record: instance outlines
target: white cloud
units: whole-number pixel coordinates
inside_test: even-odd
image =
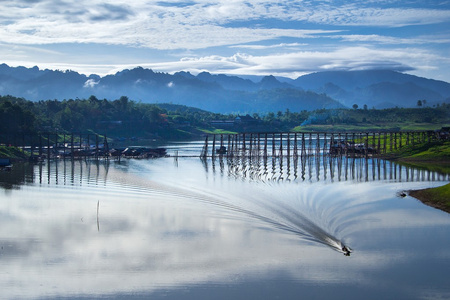
[[[233,45],[228,47],[231,48],[239,48],[243,49],[262,50],[273,49],[282,48],[286,49],[287,48],[296,48],[307,45],[306,43],[279,43],[281,44],[265,45]]]
[[[449,21],[450,15],[450,10],[444,10],[417,8],[382,8],[376,7],[364,8],[360,8],[353,4],[338,6],[324,10],[320,8],[313,12],[311,10],[311,14],[307,19],[310,23],[346,26],[364,26],[387,27],[399,27],[411,25],[416,25],[435,24]],[[303,16],[299,16],[296,20],[304,20]]]
[[[345,41],[354,42],[371,42],[383,44],[412,44],[416,45],[421,44],[430,44],[428,43],[437,44],[445,44],[450,43],[450,36],[444,35],[439,35],[419,36],[412,38],[402,38],[391,36],[385,36],[374,34],[364,35],[350,34],[348,35],[340,35],[328,36],[331,38],[339,38]]]
[[[303,22],[320,25],[383,26],[394,27],[415,24],[430,24],[449,21],[450,10],[400,8],[358,7],[354,4],[335,6],[323,1],[292,3],[292,1],[196,1],[178,8],[175,1],[172,5],[160,5],[158,1],[92,1],[82,0],[70,3],[63,2],[43,1],[33,2],[20,2],[7,1],[0,4],[0,10],[8,13],[3,13],[4,24],[0,28],[0,41],[21,44],[77,43],[104,43],[147,47],[157,49],[196,49],[226,45],[254,42],[282,37],[293,37],[300,38],[327,32],[323,30],[307,30],[271,28],[263,24],[269,19]],[[234,21],[247,22],[249,26],[227,26]]]
[[[88,79],[84,84],[84,88],[92,88],[96,86],[99,82],[97,82],[93,79]]]
[[[450,19],[450,5],[410,3],[408,7],[401,1],[354,1],[343,5],[332,1],[290,1],[197,0],[175,1],[139,0],[132,1],[118,0],[41,1],[7,0],[0,2],[0,55],[5,63],[35,65],[37,60],[47,67],[63,66],[86,73],[92,72],[103,74],[120,69],[123,64],[147,66],[163,71],[194,70],[223,71],[236,74],[287,74],[291,77],[304,72],[336,68],[359,68],[383,66],[400,67],[411,66],[416,69],[434,69],[440,65],[448,66],[448,59],[433,53],[448,53],[449,36],[445,25]],[[94,59],[81,62],[82,56],[76,53],[78,44],[122,45],[124,53],[111,55],[106,52],[100,63],[89,65]],[[147,59],[127,57],[126,47],[166,52],[163,56],[164,62],[149,55]],[[27,47],[46,51],[56,44],[73,45],[72,49],[56,51],[53,59],[47,52],[44,59]],[[427,33],[428,28],[419,31],[421,36],[400,26],[436,24],[433,28],[444,27],[440,30]],[[397,27],[391,37],[385,35],[386,27]],[[376,49],[381,45],[396,45],[394,50]],[[248,51],[255,55],[234,54],[230,51]],[[186,59],[179,59],[181,52],[192,52]],[[413,49],[397,49],[398,45],[407,45]],[[351,51],[354,49],[362,49],[371,55]],[[177,61],[170,61],[169,55],[177,56]],[[13,51],[11,47],[18,47],[19,51]],[[439,51],[429,47],[441,47]],[[9,50],[1,46],[10,45]],[[363,44],[365,48],[355,48]],[[347,42],[343,48],[342,41]]]
[[[348,47],[331,51],[302,51],[287,53],[256,56],[240,53],[230,56],[220,56],[188,57],[174,62],[141,64],[146,67],[157,71],[174,72],[181,70],[189,71],[195,74],[202,71],[240,75],[250,74],[257,75],[266,75],[270,74],[295,78],[306,73],[330,70],[353,70],[376,69],[392,69],[402,71],[416,69],[430,69],[429,61],[442,61],[444,58],[433,55],[419,49],[373,49],[365,47]],[[448,58],[446,63],[450,62]]]

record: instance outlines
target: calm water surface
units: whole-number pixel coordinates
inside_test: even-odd
[[[233,160],[186,158],[168,158],[153,160],[125,160],[118,162],[57,161],[38,165],[16,165],[11,173],[0,172],[0,297],[5,299],[48,298],[199,299],[299,299],[303,298],[342,299],[449,299],[450,241],[450,214],[426,206],[411,197],[398,197],[402,190],[439,186],[448,183],[448,176],[398,166],[385,161],[360,159],[339,160],[323,157],[319,159]],[[342,250],[343,244],[352,249],[351,256],[345,256]],[[196,149],[176,145],[169,150]]]

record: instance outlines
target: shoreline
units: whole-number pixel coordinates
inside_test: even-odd
[[[443,186],[435,188],[431,188],[416,190],[407,190],[408,195],[420,201],[424,204],[431,207],[441,210],[450,214],[450,202],[449,198],[446,198],[449,190],[450,190],[450,183]]]
[[[450,158],[447,150],[447,154],[441,153],[432,153],[435,155],[428,155],[418,156],[409,154],[405,155],[402,152],[386,155],[382,158],[384,159],[415,168],[421,168],[438,172],[444,174],[450,174]],[[407,195],[412,197],[426,205],[440,210],[450,214],[450,182],[444,185],[439,187],[404,191]]]

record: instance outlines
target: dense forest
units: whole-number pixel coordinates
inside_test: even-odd
[[[370,130],[381,129],[385,130],[436,129],[450,124],[450,105],[444,103],[430,108],[420,103],[417,108],[393,108],[380,110],[354,107],[350,109],[324,109],[313,111],[292,112],[288,110],[268,113],[264,115],[254,114],[245,116],[246,122],[232,122],[241,116],[219,114],[181,105],[167,104],[151,104],[136,102],[124,96],[112,101],[91,96],[87,99],[51,100],[35,102],[11,96],[0,96],[0,134],[29,134],[49,132],[72,133],[91,133],[106,134],[111,137],[128,137],[168,139],[180,139],[195,138],[206,132],[279,131],[326,130]],[[216,121],[228,121],[226,126],[222,123]]]

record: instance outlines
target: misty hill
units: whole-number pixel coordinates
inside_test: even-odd
[[[0,94],[5,95],[9,94],[14,96],[36,101],[40,100],[55,99],[61,100],[65,99],[88,98],[91,94],[100,99],[117,99],[124,95],[131,99],[145,103],[170,103],[190,106],[219,113],[239,112],[244,113],[276,111],[284,111],[288,109],[292,111],[311,110],[325,108],[336,108],[343,107],[340,103],[325,95],[312,92],[306,92],[301,89],[279,81],[273,76],[264,77],[258,84],[235,76],[213,75],[205,72],[195,76],[187,72],[179,72],[174,74],[160,73],[139,67],[130,70],[126,69],[115,74],[102,77],[95,75],[88,76],[71,71],[40,70],[36,67],[30,69],[22,67],[15,68],[2,64],[0,68]]]
[[[398,107],[415,107],[418,100],[426,100],[429,105],[446,102],[450,102],[450,84],[446,82],[424,78],[416,76],[388,70],[372,70],[368,71],[334,71],[314,73],[302,76],[291,83],[298,87],[320,93],[325,93],[350,108],[354,103],[362,107],[365,103],[370,107],[381,108]]]
[[[88,98],[90,95],[111,100],[119,98],[124,95],[131,99],[145,103],[170,103],[190,106],[219,113],[244,113],[292,110],[292,112],[325,108],[351,107],[355,103],[361,107],[366,104],[369,108],[406,107],[415,107],[418,100],[426,100],[427,106],[450,101],[450,83],[428,79],[392,71],[383,70],[361,71],[335,71],[315,73],[299,77],[295,80],[289,80],[272,76],[256,77],[249,78],[204,72],[194,75],[188,72],[178,72],[174,74],[161,73],[139,67],[130,70],[128,69],[102,77],[95,75],[88,76],[71,71],[41,70],[36,67],[31,68],[19,67],[15,68],[2,64],[0,68],[0,95],[11,95],[33,100]]]

